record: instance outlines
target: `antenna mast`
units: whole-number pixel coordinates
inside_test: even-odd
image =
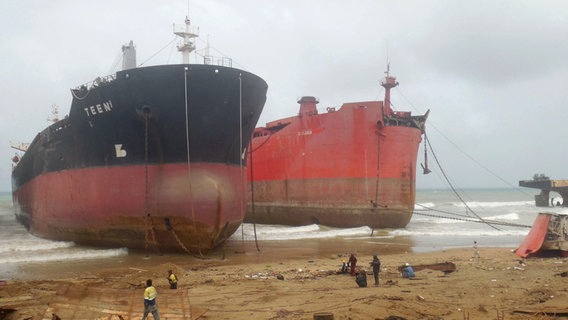
[[[209,35],[207,37],[207,43],[204,54],[204,64],[209,65],[211,64],[210,48]]]
[[[385,115],[389,115],[393,113],[393,110],[391,109],[390,96],[390,89],[395,87],[399,84],[396,80],[396,77],[390,75],[390,63],[387,63],[387,71],[385,72],[386,76],[384,80],[381,84],[385,89],[384,107],[384,111]]]
[[[52,110],[50,116],[47,117],[47,121],[50,122],[54,123],[59,121],[60,120],[59,115],[58,106],[55,104],[52,105]]]
[[[186,16],[185,22],[185,26],[176,26],[174,23],[174,34],[182,38],[183,38],[183,42],[177,45],[178,51],[182,52],[183,60],[183,64],[189,64],[189,54],[196,49],[195,43],[191,39],[198,37],[199,32],[199,28],[194,28],[191,26],[189,18]]]

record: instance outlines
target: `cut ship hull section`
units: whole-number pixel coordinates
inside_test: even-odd
[[[300,225],[315,224],[346,228],[365,226],[376,228],[398,228],[406,226],[411,219],[415,198],[415,178],[417,154],[427,115],[413,116],[408,112],[395,112],[390,107],[390,90],[396,83],[393,77],[388,76],[383,84],[386,88],[385,101],[369,101],[345,103],[338,110],[328,108],[326,113],[319,113],[316,108],[317,100],[313,97],[303,97],[300,101],[300,113],[296,116],[271,122],[265,127],[255,129],[248,161],[250,201],[245,221],[266,224]]]

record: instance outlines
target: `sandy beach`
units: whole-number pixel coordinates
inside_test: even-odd
[[[314,319],[314,315],[336,319],[552,319],[561,315],[568,317],[568,258],[555,257],[520,259],[511,251],[515,248],[480,248],[480,258],[475,258],[473,248],[465,248],[419,253],[410,253],[403,250],[382,253],[363,248],[357,250],[358,266],[368,271],[368,287],[360,288],[349,274],[337,274],[342,260],[348,258],[348,252],[312,249],[309,240],[304,247],[278,249],[278,245],[265,245],[259,253],[253,242],[226,248],[204,258],[179,255],[151,255],[145,258],[135,254],[121,260],[102,262],[85,261],[64,264],[58,263],[31,264],[21,268],[18,278],[10,279],[0,286],[0,319],[50,319],[48,313],[54,310],[65,311],[63,301],[76,308],[88,303],[89,291],[106,290],[106,295],[133,295],[133,301],[128,314],[108,309],[97,313],[96,307],[88,306],[95,319],[136,319],[142,312],[142,295],[145,279],[152,278],[159,293],[158,300],[163,319],[180,319],[185,317],[175,314],[176,304],[172,299],[182,295],[187,298],[192,309],[197,310],[190,318],[209,319]],[[416,280],[402,279],[397,267],[407,262],[413,265],[447,262],[455,263],[457,270],[446,275],[440,271],[427,269],[416,272]],[[379,286],[375,286],[369,263],[376,252],[382,261]],[[172,269],[179,279],[179,289],[170,291],[166,278],[168,269]],[[70,288],[82,288],[82,300],[73,302],[75,295],[61,294]]]

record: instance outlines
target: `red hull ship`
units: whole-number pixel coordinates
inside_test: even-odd
[[[265,127],[256,128],[251,142],[248,160],[248,176],[250,196],[245,222],[267,224],[300,225],[317,224],[344,228],[366,226],[373,228],[405,228],[412,216],[415,199],[415,178],[417,155],[428,113],[413,117],[410,112],[396,112],[390,108],[390,89],[398,85],[395,77],[389,76],[388,72],[382,85],[385,89],[385,100],[344,103],[339,109],[327,108],[327,112],[320,114],[316,107],[317,99],[313,97],[303,97],[299,100],[300,110],[298,115],[267,123]]]

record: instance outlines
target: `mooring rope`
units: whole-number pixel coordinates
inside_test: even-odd
[[[243,140],[242,119],[243,115],[242,110],[242,75],[243,74],[239,73],[239,126],[240,150],[239,148],[240,156],[241,182],[241,194],[246,197],[245,191],[242,188],[247,182],[245,167],[243,167],[243,163],[246,158],[246,150],[243,150]],[[252,177],[252,134],[249,143],[251,162],[251,200],[252,204],[253,224],[256,249],[260,252],[260,249],[258,243],[256,229],[256,222],[254,222],[254,183]],[[241,223],[241,248],[244,252],[244,225],[245,224]],[[246,209],[244,201],[241,201],[241,213],[244,221],[245,211]]]
[[[376,171],[377,169],[376,176],[376,181],[375,200],[373,206],[374,208],[378,207],[379,187],[380,164],[380,154],[381,150],[380,145],[381,145],[380,141],[381,135],[381,127],[377,126],[379,127],[377,131],[377,164]]]
[[[239,73],[239,159],[240,187],[240,191],[241,197],[245,196],[243,188],[243,183],[247,183],[243,181],[243,143],[242,120],[242,75],[243,74]],[[244,202],[239,198],[240,209],[240,213],[243,220],[245,215],[244,208]],[[244,228],[241,222],[241,250],[244,251]]]
[[[145,168],[145,201],[144,199],[145,207],[145,212],[146,216],[145,221],[146,228],[145,237],[145,253],[148,257],[148,245],[150,241],[159,253],[159,249],[154,230],[152,223],[151,215],[149,209],[149,185],[148,162],[148,135],[148,123],[149,111],[146,106],[143,106],[143,113],[145,121],[145,131],[144,135],[145,143],[144,142],[145,148],[144,158]],[[151,239],[148,239],[150,235]]]
[[[254,183],[254,178],[253,161],[253,157],[252,140],[250,143],[250,171],[251,179],[250,177],[251,185],[251,208],[252,212],[253,228],[255,243],[258,251],[260,251],[260,249],[258,243],[256,227],[255,210],[255,204]],[[244,230],[243,232],[243,242],[244,240]]]
[[[459,194],[447,176],[440,163],[434,151],[426,134],[426,132],[424,132],[424,138],[427,142],[431,152],[438,166],[438,167],[444,178],[450,187],[452,191],[456,196],[464,205],[466,208],[466,213],[470,212],[476,216],[480,221],[486,221],[476,213],[470,208],[466,202]],[[489,226],[495,229],[500,231],[500,229],[494,226],[490,223],[486,222]]]
[[[188,182],[189,194],[191,213],[194,231],[198,230],[197,229],[195,215],[194,206],[194,202],[192,186],[191,171],[190,143],[190,130],[189,119],[188,96],[188,77],[189,69],[186,65],[184,68],[184,89],[185,121],[186,144],[187,160]],[[197,245],[199,255],[202,256],[201,248]],[[182,248],[186,248],[185,247],[182,243]],[[174,232],[174,234],[177,239],[177,236]]]

